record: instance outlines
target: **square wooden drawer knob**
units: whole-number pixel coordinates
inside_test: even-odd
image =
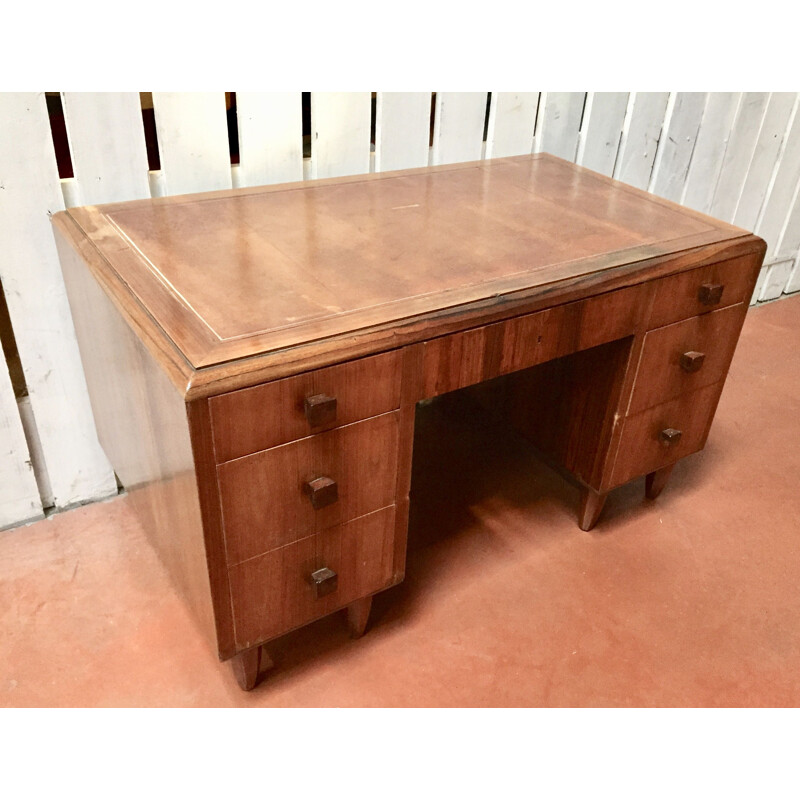
[[[311,573],[310,578],[316,600],[332,593],[338,588],[338,576],[336,572],[326,566]]]
[[[720,284],[707,283],[702,285],[698,291],[698,300],[704,305],[715,305],[720,302],[723,294],[724,285]]]
[[[705,357],[704,353],[696,351],[689,351],[681,355],[680,362],[680,366],[682,370],[688,373],[694,373],[700,370],[703,364]]]
[[[305,490],[309,497],[312,505],[314,509],[320,509],[332,504],[338,500],[338,486],[335,480],[327,476],[323,476],[309,481],[305,484]]]
[[[308,423],[311,428],[316,428],[333,425],[336,421],[337,409],[337,401],[335,397],[325,394],[310,395],[304,399],[304,410]]]

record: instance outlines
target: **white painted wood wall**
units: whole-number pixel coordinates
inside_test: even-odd
[[[762,302],[800,291],[800,119],[797,93],[586,93],[582,92],[448,93],[376,93],[374,147],[371,143],[371,93],[311,93],[311,158],[303,158],[301,93],[237,93],[240,165],[230,165],[224,93],[153,93],[161,170],[149,172],[138,93],[62,94],[74,178],[59,180],[44,93],[0,93],[0,276],[27,385],[27,398],[15,399],[5,362],[0,363],[0,528],[42,516],[45,508],[62,508],[113,494],[117,490],[113,474],[97,440],[48,215],[68,206],[396,169],[537,152],[550,152],[669,199],[757,232],[770,246],[752,302]]]

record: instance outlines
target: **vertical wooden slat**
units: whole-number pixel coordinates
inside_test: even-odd
[[[436,98],[432,160],[433,165],[478,160],[482,157],[483,143],[487,96],[487,92],[438,92]]]
[[[429,157],[431,102],[431,92],[414,93],[408,92],[378,92],[376,100],[376,136],[375,167],[376,171],[384,171],[427,166]]]
[[[769,187],[771,184],[779,153],[787,133],[787,128],[797,97],[796,93],[772,93],[764,117],[733,220],[734,224],[752,231],[755,227]]]
[[[794,265],[783,292],[787,294],[800,291],[800,256],[795,257]]]
[[[313,178],[325,178],[369,172],[370,154],[371,92],[311,92],[311,116],[312,134],[311,157],[311,173]]]
[[[572,161],[576,159],[581,120],[586,96],[586,92],[544,92],[541,96],[540,122],[537,130],[535,148],[536,152],[545,152]]]
[[[773,264],[765,268],[766,274],[759,297],[760,301],[774,300],[781,296],[789,281],[793,266],[793,260],[785,260]]]
[[[776,252],[782,255],[795,254],[800,247],[800,184],[795,189],[794,197],[789,212],[780,237],[776,246]]]
[[[709,93],[694,148],[681,202],[688,207],[708,214],[719,177],[731,130],[742,93]]]
[[[671,96],[665,118],[664,127],[655,160],[649,188],[653,193],[678,203],[682,197],[695,144],[700,126],[706,101],[705,93],[687,92],[679,92]]]
[[[800,109],[796,100],[784,148],[780,158],[780,164],[755,231],[759,235],[767,242],[768,247],[766,259],[791,253],[783,251],[781,235],[791,212],[793,196],[800,182]]]
[[[587,96],[583,126],[578,150],[577,163],[611,177],[616,162],[628,103],[629,94],[624,92],[606,93],[589,92]]]
[[[25,521],[43,516],[42,505],[32,467],[31,460],[10,378],[4,360],[0,359],[0,529]]]
[[[539,102],[539,92],[523,93],[498,92],[493,94],[488,126],[485,158],[495,158],[528,154],[533,151],[535,126]]]
[[[637,188],[646,189],[649,183],[662,129],[669,96],[667,92],[654,93],[644,92],[631,93],[625,120],[614,177]]]
[[[769,93],[743,93],[725,153],[719,177],[709,211],[711,215],[730,222],[736,210],[756,143],[762,120],[769,98]]]
[[[148,166],[143,123],[138,93],[67,93],[61,93],[77,190],[74,202],[81,205],[91,205],[149,197]]]
[[[153,92],[153,102],[161,165],[166,194],[172,195],[231,188],[232,184],[225,101],[224,92],[197,92],[171,93]]]
[[[302,125],[302,93],[277,92],[271,93],[237,92],[236,97],[240,160],[238,182],[240,186],[253,186],[303,180]]]
[[[116,493],[116,483],[110,467],[97,441],[89,401],[49,216],[63,207],[44,93],[1,93],[0,102],[0,273],[55,502],[59,507]]]
[[[752,296],[750,300],[750,305],[753,305],[757,303],[761,294],[769,269],[769,267],[762,266],[759,272]]]

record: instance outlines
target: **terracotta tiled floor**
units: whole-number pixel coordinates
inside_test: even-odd
[[[416,463],[437,480],[431,492],[418,481],[406,582],[376,599],[369,633],[359,641],[349,641],[340,616],[327,618],[274,644],[275,669],[253,693],[240,692],[227,666],[219,664],[166,579],[125,497],[77,509],[0,535],[0,704],[7,706],[144,706],[561,705],[794,706],[800,704],[800,305],[799,296],[750,311],[706,450],[680,463],[661,499],[645,502],[641,480],[612,494],[598,528],[585,534],[574,524],[577,491],[536,463],[521,442],[498,440],[492,428],[468,426],[463,416],[434,408],[423,427],[436,430],[446,447],[420,436]]]

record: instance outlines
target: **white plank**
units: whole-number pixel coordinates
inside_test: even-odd
[[[311,124],[312,128],[311,169],[313,178],[325,178],[366,173],[370,170],[371,92],[311,92]]]
[[[769,97],[769,93],[746,93],[742,95],[723,160],[720,174],[709,211],[711,215],[729,222],[732,221],[748,171]]]
[[[148,164],[139,93],[78,93],[66,92],[61,94],[77,191],[74,203],[93,205],[111,202],[146,198],[150,196],[148,182]]]
[[[793,267],[793,260],[788,260],[775,263],[767,267],[767,273],[759,297],[759,301],[766,301],[776,299],[780,297],[788,283]]]
[[[758,301],[769,271],[769,267],[762,266],[759,273],[750,301],[750,306],[755,305]]]
[[[167,194],[173,195],[231,188],[232,184],[225,101],[224,92],[153,92],[153,103],[162,174]]]
[[[302,92],[276,92],[272,93],[236,92],[236,98],[240,161],[237,178],[237,186],[254,186],[303,180],[302,117]]]
[[[0,359],[0,529],[22,522],[43,516],[42,506],[20,417],[10,378],[4,359]]]
[[[385,171],[428,166],[430,143],[431,92],[378,92],[376,100],[376,132],[375,171]]]
[[[679,92],[671,95],[666,114],[664,126],[654,164],[649,190],[666,199],[679,202],[682,196],[706,101],[706,93],[688,92]]]
[[[669,96],[667,92],[660,93],[638,92],[630,95],[616,166],[613,177],[641,189],[646,189],[649,183],[662,129]]]
[[[772,93],[769,101],[733,220],[735,225],[751,230],[755,228],[769,187],[772,183],[778,161],[778,156],[784,142],[788,125],[797,97],[796,93]]]
[[[98,443],[49,216],[63,206],[45,100],[43,93],[0,93],[0,275],[5,293],[56,506],[63,506],[116,493],[116,483],[108,463]]]
[[[60,183],[65,206],[68,208],[79,206],[82,204],[77,181],[74,177],[60,179]]]
[[[770,259],[776,256],[789,255],[782,249],[781,235],[790,213],[794,194],[800,181],[800,109],[796,103],[783,151],[780,157],[780,163],[755,231],[759,235],[767,242],[768,248],[766,258]]]
[[[776,252],[782,256],[787,256],[796,253],[800,247],[800,182],[795,188],[794,195],[786,221],[784,225],[776,247]]]
[[[478,160],[482,158],[483,142],[483,135],[486,118],[487,92],[438,92],[436,98],[432,160],[433,165]]]
[[[30,396],[19,397],[17,403],[20,418],[25,436],[34,474],[43,508],[50,508],[54,506],[53,492],[49,482],[44,456],[38,431],[30,402]]]
[[[577,163],[608,176],[612,175],[617,157],[630,93],[620,92],[590,92],[587,96],[583,127],[581,133],[578,151]]]
[[[537,128],[535,148],[536,152],[545,152],[572,161],[576,159],[579,134],[586,93],[582,92],[544,92],[541,96],[540,122]]]
[[[495,158],[529,154],[533,151],[535,127],[539,101],[539,92],[524,93],[496,92],[492,94],[491,106],[488,126],[485,158]]]
[[[682,204],[704,213],[709,212],[721,169],[730,134],[742,93],[727,93],[715,92],[709,93],[694,148],[683,193]]]
[[[800,255],[795,260],[792,270],[784,290],[787,294],[800,291]]]

